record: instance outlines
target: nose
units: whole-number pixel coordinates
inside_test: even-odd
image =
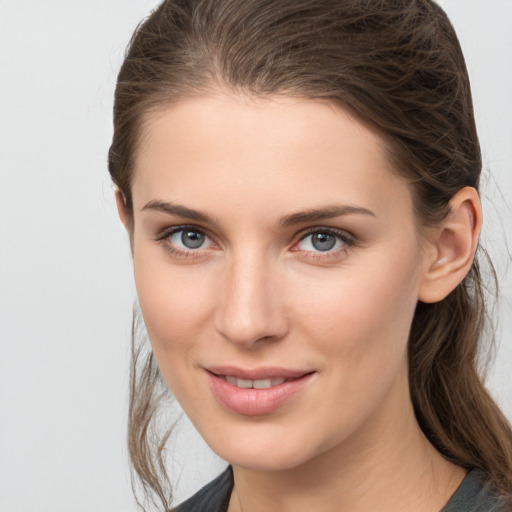
[[[264,340],[270,341],[282,338],[288,330],[288,320],[284,309],[281,283],[282,277],[277,268],[273,268],[264,258],[257,258],[253,255],[251,259],[241,258],[232,262],[224,276],[223,288],[221,292],[216,318],[216,328],[220,335],[230,342],[241,346],[250,347]]]

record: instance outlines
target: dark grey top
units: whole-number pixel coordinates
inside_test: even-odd
[[[499,500],[494,496],[485,483],[485,479],[480,472],[473,470],[468,473],[459,487],[446,505],[440,512],[512,512],[500,504]],[[173,510],[173,512],[226,512],[227,510],[233,485],[233,474],[230,466],[224,472],[186,501]]]
[[[440,512],[509,512],[510,510],[501,504],[500,500],[490,490],[485,481],[483,474],[475,470],[468,473],[459,487],[449,501]]]

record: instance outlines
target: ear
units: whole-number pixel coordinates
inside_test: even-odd
[[[428,303],[439,302],[455,289],[464,278],[470,269],[473,262],[482,223],[482,209],[478,193],[473,187],[465,187],[457,192],[450,201],[450,211],[447,216],[434,231],[434,236],[429,242],[432,246],[431,257],[428,263],[429,267],[426,272],[419,291],[419,300]]]
[[[115,196],[118,213],[120,219],[122,223],[129,232],[130,230],[130,216],[127,209],[126,203],[126,199],[124,195],[117,186],[115,189]]]

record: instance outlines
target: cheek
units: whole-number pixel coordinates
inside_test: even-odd
[[[332,405],[318,409],[318,422],[332,427],[333,438],[348,436],[383,404],[394,403],[395,399],[404,402],[408,394],[407,367],[407,345],[410,326],[416,305],[415,286],[416,272],[414,266],[393,274],[385,266],[379,269],[359,273],[352,269],[351,276],[338,276],[337,285],[327,284],[316,287],[307,294],[295,294],[296,298],[300,296],[299,320],[305,344],[315,342],[316,354],[322,354],[319,364],[324,377],[325,385],[320,399]]]
[[[360,270],[355,267],[344,269],[340,274],[319,282],[316,287],[306,286],[298,287],[290,293],[294,298],[297,309],[297,321],[307,333],[307,338],[316,340],[345,366],[356,372],[357,368],[366,379],[371,371],[386,365],[396,367],[404,357],[409,331],[417,300],[417,265],[412,257],[410,264],[404,263],[400,269],[393,268],[381,260],[378,265],[361,265]],[[300,292],[301,288],[306,289],[308,293]]]
[[[165,260],[158,264],[159,258],[144,258],[141,252],[140,258],[134,257],[135,280],[141,309],[154,355],[162,376],[168,387],[180,403],[195,403],[201,400],[198,387],[190,382],[190,377],[196,369],[194,365],[200,348],[200,340],[207,337],[212,307],[211,294],[207,282],[195,273],[187,272],[176,272]]]
[[[164,364],[175,359],[163,359],[160,354],[183,352],[190,350],[190,341],[198,338],[199,333],[203,333],[211,318],[214,293],[213,287],[208,278],[208,272],[201,271],[196,268],[179,267],[178,271],[166,261],[165,254],[156,257],[143,249],[134,256],[134,269],[137,291],[141,308],[153,349],[158,360]],[[164,251],[159,247],[159,251]]]

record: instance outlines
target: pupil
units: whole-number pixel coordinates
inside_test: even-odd
[[[336,240],[334,236],[326,233],[320,233],[312,235],[312,244],[314,248],[320,251],[326,251],[330,250],[335,246]]]
[[[200,233],[192,231],[183,231],[181,238],[184,246],[190,249],[195,249],[200,247],[204,242],[204,235]]]

